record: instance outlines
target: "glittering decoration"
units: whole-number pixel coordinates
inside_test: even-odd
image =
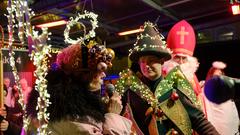
[[[34,31],[33,36],[34,45],[34,49],[31,54],[31,59],[36,68],[36,69],[34,72],[34,76],[36,77],[35,88],[39,93],[38,101],[36,109],[38,110],[37,117],[37,118],[39,121],[40,125],[38,128],[38,133],[43,134],[43,135],[48,134],[47,128],[48,124],[49,117],[49,113],[47,113],[47,107],[48,107],[50,103],[49,100],[50,96],[47,92],[47,81],[45,78],[47,74],[48,70],[48,57],[51,57],[50,53],[51,47],[49,44],[48,46],[46,40],[47,42],[48,36],[48,35],[52,34],[47,32],[47,31],[47,28],[42,28],[42,34],[38,36],[38,32]]]
[[[158,99],[163,95],[169,91],[172,90],[177,89],[179,90],[189,98],[193,103],[199,107],[200,107],[200,104],[192,88],[190,83],[189,83],[184,75],[181,71],[179,67],[178,66],[172,70],[166,77],[166,78],[161,81],[158,85],[154,94],[151,91],[136,75],[134,75],[130,69],[125,70],[120,73],[120,78],[117,82],[115,86],[117,92],[121,95],[122,95],[129,89],[133,91],[137,94],[143,99],[147,101],[151,106],[153,108],[159,107],[161,105],[160,104],[157,99]]]
[[[112,65],[111,61],[113,60],[115,56],[115,52],[112,49],[108,48],[107,48],[103,45],[97,45],[99,44],[91,46],[91,48],[89,48],[89,56],[91,60],[91,64],[90,62],[89,65],[90,68],[93,67],[99,63],[102,62],[106,63],[110,68]]]
[[[27,1],[21,0],[17,0],[15,1],[9,0],[7,10],[9,15],[6,15],[8,19],[9,44],[9,48],[10,64],[12,67],[13,73],[17,87],[19,91],[19,102],[22,106],[23,112],[23,127],[25,131],[27,131],[30,120],[26,115],[26,106],[23,102],[23,95],[21,86],[19,82],[19,76],[15,65],[14,54],[12,45],[14,40],[13,35],[15,26],[18,30],[18,35],[21,42],[23,43],[24,39],[24,34],[28,39],[30,46],[29,48],[35,48],[30,51],[31,55],[31,59],[36,67],[36,71],[33,73],[36,77],[36,84],[35,89],[39,92],[38,105],[36,109],[38,110],[38,115],[37,117],[39,121],[40,126],[38,128],[38,134],[48,134],[47,130],[47,122],[49,118],[49,114],[46,113],[47,108],[50,104],[48,98],[51,96],[47,92],[46,88],[47,84],[45,77],[47,74],[48,65],[47,67],[47,56],[51,56],[49,54],[51,46],[47,46],[46,42],[50,33],[47,32],[47,29],[42,29],[43,33],[39,35],[30,24],[29,18],[35,14],[28,8]],[[33,33],[30,33],[31,29]],[[18,24],[15,23],[18,22]]]
[[[144,44],[140,46],[138,44],[138,42],[137,42],[134,44],[134,48],[129,50],[129,57],[134,51],[139,52],[137,51],[142,51],[147,48],[157,49],[161,48],[162,50],[166,50],[167,52],[171,54],[173,52],[167,47],[166,42],[164,36],[160,33],[154,36],[152,36],[148,34],[143,32],[142,34],[141,32],[141,34],[137,36],[137,41],[139,40],[141,40],[145,38],[149,40],[158,40],[162,41],[162,45],[160,44],[155,44],[157,45],[152,44],[148,45],[150,44],[146,45],[148,44]],[[155,29],[156,29],[155,25],[149,22],[145,22],[144,25],[144,29],[148,26],[150,26]],[[156,31],[158,31],[157,29]]]
[[[16,22],[14,18],[14,13],[16,10],[16,6],[14,2],[11,1],[13,0],[9,0],[7,10],[9,15],[6,15],[8,19],[8,23],[9,41],[9,53],[10,61],[10,65],[12,68],[12,72],[15,79],[15,82],[17,86],[17,88],[19,92],[19,98],[18,102],[21,104],[23,111],[23,128],[26,129],[29,124],[29,120],[27,119],[26,112],[26,105],[24,104],[23,97],[22,89],[20,84],[19,81],[20,80],[19,77],[15,63],[14,57],[15,53],[13,52],[12,45],[14,40],[13,36],[14,30],[14,23]]]
[[[89,39],[95,37],[95,30],[98,26],[98,22],[97,19],[98,15],[97,15],[92,12],[84,11],[84,14],[78,14],[78,15],[75,19],[72,17],[71,16],[70,21],[67,22],[66,28],[64,32],[65,42],[71,44],[76,44],[80,43],[84,44],[84,41]],[[79,38],[76,39],[78,40],[74,40],[69,37],[70,28],[75,25],[77,24],[81,24],[83,26],[84,30],[84,35],[79,37]],[[92,25],[92,29],[86,34],[86,28],[84,24],[78,21],[81,19],[90,19],[91,25]]]
[[[157,87],[154,95],[158,98],[162,96],[164,94],[170,90],[174,88],[179,90],[189,98],[196,106],[200,107],[200,103],[197,99],[197,98],[191,85],[187,80],[180,68],[181,67],[177,66],[171,70],[165,78],[165,79],[160,82]]]
[[[146,85],[142,83],[136,75],[134,75],[130,69],[128,69],[123,71],[118,75],[120,75],[120,79],[117,82],[115,86],[116,87],[116,91],[121,95],[128,89],[129,89],[135,92],[142,98],[146,100],[153,108],[156,108],[158,105],[158,101],[155,97],[151,91]]]

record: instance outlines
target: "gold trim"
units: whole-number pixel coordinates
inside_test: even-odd
[[[180,52],[185,53],[191,56],[193,55],[193,52],[186,49],[180,48],[175,48],[177,49],[172,49],[173,52]]]

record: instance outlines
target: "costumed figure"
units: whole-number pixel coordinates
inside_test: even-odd
[[[223,101],[225,102],[212,102],[211,99],[217,98],[218,95],[220,95],[226,91],[228,91],[230,96],[231,90],[226,87],[230,86],[234,86],[227,82],[231,82],[226,79],[226,81],[219,81],[222,83],[218,83],[214,84],[214,80],[209,83],[208,82],[212,77],[225,75],[224,74],[224,69],[228,66],[224,63],[220,61],[216,61],[212,63],[212,67],[209,70],[206,79],[207,87],[205,84],[204,89],[206,96],[205,94],[206,109],[208,115],[207,116],[208,120],[213,124],[217,131],[223,135],[232,135],[239,134],[238,130],[239,126],[239,118],[237,108],[233,98],[228,98],[230,99]],[[213,93],[217,90],[211,86],[213,86],[218,87],[219,93],[215,93],[215,95],[210,98],[210,100],[206,97],[209,96],[209,93]],[[229,97],[227,93],[225,93],[224,96],[225,98]],[[221,84],[223,86],[220,88]],[[235,82],[233,81],[232,81],[233,84]],[[231,85],[226,85],[226,84],[230,84]],[[227,89],[224,91],[222,90]]]
[[[57,56],[56,63],[52,64],[51,69],[50,69],[46,78],[48,82],[47,89],[49,94],[51,95],[49,100],[51,103],[47,110],[50,114],[50,119],[48,124],[48,128],[51,135],[99,135],[103,134],[124,135],[129,135],[131,132],[131,121],[119,115],[122,109],[120,97],[117,93],[114,93],[107,105],[101,100],[100,93],[101,84],[105,76],[105,72],[110,65],[114,55],[112,50],[104,47],[103,45],[96,45],[86,46],[79,44],[71,45],[61,51]]]
[[[167,41],[167,45],[172,51],[172,59],[168,61],[166,61],[163,65],[163,74],[164,76],[168,74],[168,72],[172,70],[172,69],[177,66],[181,66],[180,67],[183,73],[191,84],[201,106],[205,114],[206,114],[204,104],[204,99],[202,93],[201,87],[198,80],[196,75],[195,74],[199,66],[199,64],[197,58],[193,56],[194,51],[196,43],[196,40],[194,30],[190,24],[187,21],[183,20],[174,25],[171,29],[168,34]]]
[[[144,30],[138,37],[133,49],[130,52],[129,56],[131,61],[139,63],[142,75],[142,79],[129,70],[124,71],[120,73],[120,78],[116,84],[116,89],[120,94],[124,94],[123,99],[124,110],[123,115],[132,120],[133,124],[133,128],[138,135],[163,135],[170,134],[191,135],[194,129],[197,133],[207,135],[219,134],[214,127],[208,122],[203,113],[195,104],[197,99],[191,86],[178,66],[172,69],[164,79],[162,75],[162,65],[164,61],[171,59],[170,49],[167,48],[165,42],[163,41],[164,37],[160,34],[155,26],[149,22],[144,22]]]

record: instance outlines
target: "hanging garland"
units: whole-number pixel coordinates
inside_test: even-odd
[[[7,10],[9,15],[6,15],[8,19],[8,23],[9,43],[9,50],[10,64],[11,68],[12,66],[12,71],[15,81],[18,90],[20,94],[19,93],[19,98],[18,102],[21,104],[23,111],[23,128],[26,129],[29,124],[29,120],[27,119],[26,112],[26,105],[24,103],[22,89],[20,84],[19,81],[20,80],[19,77],[15,63],[14,57],[15,53],[13,52],[12,45],[14,40],[13,36],[14,30],[14,23],[16,22],[14,17],[14,13],[16,9],[16,6],[14,2],[11,1],[13,0],[9,0]]]
[[[64,32],[65,42],[71,44],[76,44],[81,43],[83,44],[85,40],[87,40],[91,38],[95,37],[95,30],[98,26],[98,22],[97,19],[98,15],[97,15],[92,12],[84,11],[84,14],[78,14],[76,18],[70,17],[70,21],[67,22],[66,28]],[[84,27],[84,35],[79,37],[79,38],[76,39],[78,40],[74,40],[69,37],[69,33],[72,26],[76,25],[77,24],[82,24],[80,25]],[[86,28],[84,24],[78,21],[81,19],[90,19],[91,24],[92,28],[86,35]]]
[[[45,79],[45,77],[47,73],[48,68],[47,63],[47,56],[50,56],[49,51],[51,47],[46,45],[46,40],[48,39],[48,35],[50,35],[51,34],[47,32],[47,28],[42,30],[43,31],[41,35],[37,34],[39,33],[33,29],[33,34],[30,33],[31,27],[29,19],[34,13],[28,8],[27,1],[20,0],[12,2],[12,0],[9,0],[8,3],[8,8],[7,8],[9,15],[6,15],[8,19],[9,25],[8,24],[9,38],[9,48],[10,64],[12,67],[13,73],[17,87],[19,91],[19,101],[22,106],[23,112],[23,127],[25,131],[27,131],[30,120],[26,115],[26,106],[23,102],[23,94],[21,86],[19,82],[19,77],[15,64],[14,57],[14,53],[12,47],[13,42],[14,40],[13,35],[14,31],[14,27],[18,28],[18,34],[19,38],[22,42],[23,44],[23,40],[24,32],[25,32],[28,39],[28,43],[30,44],[30,48],[34,47],[34,51],[30,51],[31,53],[31,60],[33,60],[33,64],[36,66],[36,70],[34,73],[37,79],[35,88],[39,93],[37,110],[38,110],[37,118],[38,118],[40,126],[38,128],[38,133],[41,134],[48,134],[47,129],[47,122],[49,118],[49,114],[46,113],[46,110],[49,104],[49,100],[48,100],[50,96],[47,92],[46,86],[47,82]],[[13,25],[18,21],[18,26],[17,24]],[[25,22],[24,19],[24,14],[25,16]]]
[[[33,38],[32,36],[34,43],[34,49],[31,54],[31,59],[36,68],[36,69],[34,72],[34,76],[36,77],[35,88],[39,93],[39,95],[36,110],[38,110],[37,117],[37,118],[39,121],[40,125],[38,128],[38,133],[44,134],[42,135],[48,134],[47,126],[48,126],[49,117],[49,113],[47,113],[47,107],[49,106],[50,102],[49,100],[50,96],[47,91],[47,81],[45,78],[47,74],[48,70],[48,58],[52,56],[50,54],[51,46],[49,45],[47,45],[48,36],[52,34],[50,33],[48,33],[48,29],[46,28],[42,28],[42,34],[40,35],[39,36],[38,32],[33,30]]]

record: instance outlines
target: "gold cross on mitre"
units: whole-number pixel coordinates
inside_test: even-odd
[[[179,31],[177,31],[177,35],[180,35],[180,44],[183,45],[184,43],[184,37],[185,35],[189,35],[189,32],[185,31],[185,27],[183,26],[181,26],[181,30]]]

